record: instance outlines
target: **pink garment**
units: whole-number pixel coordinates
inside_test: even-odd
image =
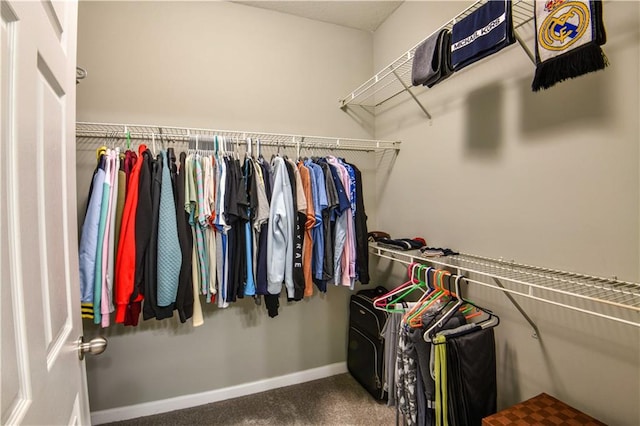
[[[114,257],[113,248],[113,239],[109,237],[112,233],[111,228],[112,209],[114,201],[114,190],[116,177],[118,172],[118,168],[116,163],[117,155],[115,151],[108,150],[108,164],[109,174],[104,178],[108,180],[110,186],[105,231],[105,238],[103,239],[102,256],[102,269],[101,286],[102,290],[101,303],[101,326],[104,328],[110,326],[110,303],[112,300],[107,282],[108,279],[111,283],[113,279],[113,268],[109,273],[109,256]]]
[[[347,235],[351,238],[351,254],[349,268],[350,283],[351,289],[354,289],[356,277],[357,276],[356,269],[356,263],[357,255],[356,251],[357,247],[356,231],[355,224],[355,212],[350,212],[353,214],[349,217],[348,224],[348,231]],[[348,182],[351,183],[351,178],[347,171]],[[348,199],[351,194],[349,190]]]
[[[347,228],[345,245],[340,259],[341,271],[341,277],[334,277],[337,285],[351,286],[351,275],[350,266],[352,262],[352,253],[355,253],[355,239],[351,207],[348,207],[342,214],[347,216]],[[348,173],[345,167],[339,163],[335,157],[327,157],[329,163],[335,167],[338,172],[341,181],[345,189],[345,194],[350,203],[350,191],[349,193],[350,182]],[[353,261],[355,262],[355,257],[353,257]]]
[[[342,263],[342,285],[351,287],[352,283],[351,276],[355,277],[355,232],[351,207],[348,207],[343,214],[347,214],[347,230],[345,248],[343,252]],[[340,164],[342,182],[345,189],[345,193],[350,203],[351,201],[349,187],[350,189],[350,180],[348,172],[345,167]]]

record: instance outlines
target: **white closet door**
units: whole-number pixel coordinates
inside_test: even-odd
[[[64,1],[3,1],[1,5],[1,100],[0,197],[2,204],[0,212],[0,262],[2,337],[1,359],[2,371],[0,424],[86,424],[90,423],[84,365],[77,355],[77,341],[82,332],[79,302],[75,177],[75,87],[77,3]]]

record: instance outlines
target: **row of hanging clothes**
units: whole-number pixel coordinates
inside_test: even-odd
[[[326,292],[329,285],[353,288],[356,281],[369,283],[366,216],[362,191],[362,173],[355,165],[333,156],[314,157],[291,159],[277,151],[269,161],[263,157],[259,140],[255,157],[252,152],[254,141],[247,139],[244,155],[239,154],[237,139],[234,150],[226,137],[196,135],[189,138],[189,149],[176,155],[174,147],[164,148],[156,155],[143,143],[136,150],[102,147],[97,150],[97,164],[92,179],[79,246],[82,316],[106,328],[113,322],[136,326],[141,313],[145,320],[170,318],[176,310],[182,323],[192,318],[194,327],[203,324],[203,303],[225,308],[239,299],[251,296],[257,305],[264,303],[270,317],[278,315],[279,297],[284,287],[288,301],[298,301],[312,296],[315,291]]]
[[[463,297],[462,288],[466,280],[464,276],[416,263],[411,263],[408,268],[409,280],[374,300],[374,307],[389,314],[381,335],[385,340],[385,388],[388,393],[388,405],[396,407],[398,424],[401,416],[404,424],[413,425],[480,425],[483,418],[497,411],[497,394],[495,341],[493,328],[499,324],[499,316]]]

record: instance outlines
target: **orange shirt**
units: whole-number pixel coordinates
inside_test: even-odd
[[[313,243],[311,231],[315,223],[315,218],[311,182],[308,168],[300,161],[297,165],[302,182],[307,203],[305,231],[303,245],[303,257],[302,261],[305,286],[304,296],[308,297],[313,295],[312,255],[313,251]]]

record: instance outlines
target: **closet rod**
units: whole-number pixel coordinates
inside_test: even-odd
[[[475,284],[568,309],[630,325],[640,327],[640,283],[629,282],[533,266],[473,255],[465,254],[432,258],[422,256],[419,250],[403,251],[390,249],[374,244],[369,244],[370,252],[376,256],[407,265],[415,262],[435,265],[439,267],[455,269],[467,276],[467,281]]]
[[[390,150],[399,151],[401,142],[397,141],[348,138],[268,133],[264,132],[194,128],[154,125],[126,124],[87,122],[76,122],[76,137],[90,138],[121,139],[128,138],[138,140],[149,140],[162,137],[177,141],[188,142],[191,137],[196,135],[205,136],[222,136],[234,138],[243,141],[247,138],[260,141],[261,146],[315,148],[338,150],[376,152]]]

